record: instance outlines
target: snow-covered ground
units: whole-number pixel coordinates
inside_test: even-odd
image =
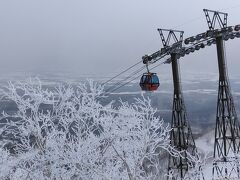
[[[215,135],[214,136],[215,131],[213,129],[202,136],[196,139],[195,142],[199,152],[201,155],[205,155],[205,161],[204,165],[202,169],[205,180],[212,180],[213,160],[214,143],[214,139]],[[233,175],[234,173],[233,171],[232,176],[236,177],[235,178],[231,178],[231,180],[239,180],[239,178],[236,178],[237,175]],[[226,180],[230,178],[228,178],[221,178],[217,180]],[[230,167],[228,163],[227,165],[225,166],[229,168],[227,169],[231,169],[231,165]]]
[[[214,145],[214,130],[212,130],[195,140],[196,145],[200,154],[204,155],[208,158],[208,157],[213,155]],[[210,158],[208,159],[207,160],[206,164],[203,168],[203,172],[205,179],[206,180],[212,180],[212,158]]]
[[[208,132],[202,136],[195,140],[196,145],[198,149],[202,152],[207,153],[213,153],[214,143],[214,130],[212,130]]]

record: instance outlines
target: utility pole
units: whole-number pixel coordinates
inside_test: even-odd
[[[219,83],[218,92],[217,107],[214,148],[214,159],[212,172],[213,176],[213,179],[240,179],[239,164],[237,154],[239,153],[240,137],[240,133],[239,125],[232,95],[229,81],[227,71],[225,51],[224,44],[223,35],[221,31],[214,30],[217,24],[222,28],[227,28],[227,13],[203,9],[208,23],[209,31],[212,31],[215,35],[218,61],[219,77]]]

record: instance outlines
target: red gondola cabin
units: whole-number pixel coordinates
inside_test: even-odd
[[[157,73],[144,73],[142,77],[141,76],[140,85],[141,89],[145,91],[153,91],[157,90],[157,89],[159,86],[160,85],[158,77],[156,74]]]

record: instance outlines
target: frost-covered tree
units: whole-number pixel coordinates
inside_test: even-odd
[[[144,179],[158,179],[161,172],[161,161],[159,157],[161,153],[169,153],[177,157],[178,153],[169,144],[169,135],[170,129],[160,118],[155,116],[156,110],[151,107],[150,100],[144,97],[135,100],[135,103],[131,104],[120,101],[120,107],[114,108],[112,103],[105,105],[100,104],[103,92],[103,87],[96,84],[91,81],[86,84],[80,84],[77,86],[63,85],[53,89],[42,86],[40,81],[35,80],[21,83],[10,83],[5,93],[5,98],[16,106],[16,111],[12,112],[3,112],[2,114],[0,135],[5,139],[12,139],[0,146],[0,179],[65,179],[77,180],[102,179],[127,179],[131,180]]]
[[[209,179],[211,177],[209,177],[206,179],[206,174],[204,174],[203,169],[205,169],[207,165],[207,160],[208,162],[211,157],[209,154],[205,154],[203,151],[201,154],[197,152],[195,156],[190,156],[192,155],[188,154],[189,164],[189,170],[186,174],[185,178],[182,180],[205,180]]]
[[[202,151],[200,152],[196,152],[195,156],[193,156],[189,153],[187,153],[188,162],[188,166],[189,168],[185,175],[181,180],[212,180],[212,172],[213,156],[211,152],[206,152]],[[171,172],[169,172],[167,176],[170,178],[168,179],[178,179],[180,178],[176,178],[179,174],[173,171]]]

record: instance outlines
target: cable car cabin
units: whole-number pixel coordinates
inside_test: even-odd
[[[142,90],[147,91],[153,91],[157,90],[157,89],[159,86],[160,85],[159,82],[158,75],[157,77],[156,73],[144,73],[141,78],[140,82],[140,86]]]

